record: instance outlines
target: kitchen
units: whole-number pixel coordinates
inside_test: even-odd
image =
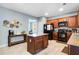
[[[71,37],[75,37],[76,35],[77,34],[78,37],[79,34],[78,34],[79,32],[78,26],[79,26],[79,12],[77,12],[78,13],[73,16],[73,15],[70,15],[70,16],[65,16],[61,18],[60,16],[59,18],[53,19],[52,18],[48,18],[47,22],[46,22],[46,24],[44,24],[44,33],[48,33],[48,38],[49,40],[56,40],[57,41],[65,42],[66,44],[68,44],[68,53],[69,55],[79,54],[79,53],[78,53],[79,51],[78,51],[78,48],[75,48],[78,46],[72,48],[72,45],[71,44],[73,44],[73,47],[76,43],[74,43],[74,44],[72,43],[72,40],[74,40],[74,38]],[[53,29],[52,30],[50,30],[50,33],[49,30],[47,29],[47,27],[51,29],[51,27],[53,27]],[[49,26],[50,24],[51,26]],[[47,44],[47,45],[49,45]],[[48,26],[49,26],[49,27]],[[48,30],[48,31],[47,30]],[[72,38],[72,39],[71,38]],[[78,38],[77,38],[78,39]],[[74,41],[73,41],[74,42]],[[78,42],[77,42],[78,43]],[[71,44],[70,44],[71,43]],[[71,47],[71,48],[70,47]],[[76,51],[77,50],[77,51]]]
[[[77,15],[75,16],[70,16],[62,18],[60,18],[52,20],[48,20],[47,23],[48,24],[53,23],[54,25],[54,30],[53,34],[56,35],[56,37],[54,36],[55,39],[57,37],[57,33],[59,28],[61,28],[58,26],[62,24],[57,24],[63,22],[64,23],[65,22],[68,24],[63,26],[62,25],[63,29],[67,29],[67,34],[68,34],[67,38],[69,38],[70,34],[70,33],[75,32],[79,32],[77,31],[78,27],[78,16]]]
[[[78,37],[79,33],[78,35],[79,31],[78,27],[79,25],[79,14],[78,16],[79,11],[77,14],[78,15],[73,16],[63,17],[64,18],[51,19],[47,21],[47,24],[49,24],[53,23],[54,25],[53,39],[58,41],[62,41],[63,43],[63,41],[67,43],[68,44],[69,54],[70,55],[71,55],[77,54],[77,56],[79,51],[78,50],[78,46],[74,44],[78,44],[78,40],[77,43],[75,39],[78,39],[79,39]],[[62,23],[63,23],[63,24],[62,25]],[[61,31],[60,32],[60,30],[61,30]],[[64,34],[64,32],[65,32],[65,33]],[[64,37],[64,38],[63,39],[63,37]],[[76,38],[76,37],[77,37],[78,38]]]
[[[1,18],[2,20],[1,20],[1,24],[0,25],[1,25],[1,33],[2,33],[2,35],[0,39],[4,39],[0,41],[0,45],[4,46],[4,48],[0,48],[0,52],[1,52],[1,54],[5,55],[5,54],[9,54],[10,53],[10,54],[21,54],[21,53],[28,55],[27,54],[30,54],[30,55],[38,55],[41,54],[42,55],[43,54],[44,55],[45,54],[45,55],[50,55],[50,54],[53,54],[53,55],[56,54],[56,55],[59,54],[60,55],[60,54],[65,54],[65,55],[79,55],[79,50],[78,50],[79,49],[78,45],[79,46],[79,40],[78,41],[79,37],[78,37],[79,36],[79,10],[76,10],[78,8],[77,6],[79,6],[78,4],[66,4],[66,3],[63,3],[61,4],[61,3],[55,3],[55,4],[53,4],[51,3],[51,4],[46,4],[44,5],[44,4],[32,4],[30,3],[30,4],[17,4],[17,3],[16,4],[11,4],[11,6],[10,6],[10,4],[0,4],[2,6],[0,7],[1,9],[0,9],[0,12],[2,15],[1,15]],[[47,11],[48,11],[48,12],[43,12],[43,14],[42,13],[40,10],[45,7],[48,6],[49,8],[48,9],[46,8]],[[65,8],[68,8],[68,11],[65,10],[60,8],[60,11],[59,10],[57,11],[56,7],[53,6],[58,6],[58,10],[60,6],[62,6],[62,8],[66,7]],[[33,12],[34,14],[31,16],[30,15],[27,15],[27,12],[30,14],[30,12],[32,11],[30,8],[32,8],[33,9],[33,11],[35,11],[35,12]],[[17,7],[17,6],[20,6],[21,5],[22,6],[26,5],[27,8],[25,8],[26,10],[23,9],[23,7]],[[38,5],[40,10],[36,11],[36,9],[33,9],[33,6],[37,6],[36,8],[38,9]],[[65,49],[66,49],[66,51],[67,53],[63,52],[62,51]],[[17,12],[17,10],[21,9],[21,11]],[[17,10],[15,10],[15,6],[17,7]],[[11,6],[14,6],[14,8],[11,8]],[[31,6],[30,8],[28,7],[27,6],[29,5],[29,6]],[[6,26],[8,24],[9,25],[10,24],[10,26]],[[11,51],[16,51],[16,53]],[[5,22],[5,18],[7,21]],[[70,7],[72,6],[72,8],[69,8]],[[37,17],[34,17],[34,15]],[[7,33],[4,33],[4,31]],[[19,41],[21,39],[22,41]],[[37,12],[40,11],[39,13]],[[7,50],[8,52],[5,51]],[[42,6],[41,8],[40,6]],[[55,8],[54,10],[53,8]],[[30,9],[29,11],[28,9]],[[35,14],[35,12],[37,13]],[[4,15],[6,16],[4,17]],[[12,15],[11,17],[10,15]],[[3,27],[2,25],[4,25]],[[13,40],[12,42],[11,40]],[[14,41],[14,43],[12,43]],[[16,41],[18,41],[17,43]],[[6,44],[5,46],[4,44]],[[19,51],[21,51],[21,53]],[[25,13],[25,14],[22,14]],[[5,35],[5,38],[4,35]],[[17,51],[16,48],[17,48]],[[43,11],[44,11],[45,9]],[[20,12],[22,12],[20,13]],[[50,12],[48,13],[48,12]],[[53,12],[51,13],[51,12]],[[56,12],[58,12],[56,13]],[[64,12],[66,12],[64,13]],[[11,19],[13,19],[11,20]],[[6,23],[6,22],[8,22]],[[7,24],[5,25],[5,24]],[[17,26],[17,25],[19,25]],[[9,28],[9,27],[11,27]],[[5,30],[5,29],[7,29]],[[21,43],[23,43],[21,44]],[[16,45],[16,44],[18,44]],[[21,47],[23,47],[21,48]],[[65,48],[65,47],[67,47]],[[25,49],[23,50],[23,49]],[[40,6],[39,5],[40,5]],[[43,6],[42,6],[43,5]],[[8,7],[9,6],[9,7]],[[50,7],[49,6],[50,6]],[[76,7],[77,7],[77,8]],[[27,10],[27,11],[26,10]],[[49,11],[50,10],[50,11]],[[56,10],[56,11],[55,11]],[[71,11],[72,11],[72,12]],[[8,12],[8,13],[7,12]],[[44,14],[44,15],[43,14]],[[10,16],[10,17],[9,16]],[[38,17],[39,16],[39,17]],[[17,20],[17,21],[16,21]],[[9,23],[9,24],[8,23]],[[4,31],[3,30],[4,30]],[[6,34],[6,35],[5,34]],[[8,35],[7,35],[8,34]],[[14,37],[14,38],[13,38]],[[7,39],[6,39],[7,38]],[[23,40],[24,39],[24,40]],[[18,47],[18,48],[17,48]],[[9,51],[10,50],[10,51]],[[22,52],[23,51],[23,52]]]

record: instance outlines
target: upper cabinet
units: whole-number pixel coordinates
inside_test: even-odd
[[[61,18],[49,20],[48,19],[47,24],[49,24],[53,23],[55,28],[59,27],[58,26],[58,22],[60,22],[67,21],[68,23],[68,27],[73,28],[79,27],[78,26],[79,22],[78,24],[78,16],[76,15],[77,16],[72,16]]]
[[[59,27],[58,26],[58,19],[54,19],[53,22],[55,28]]]
[[[59,17],[58,22],[62,22],[66,20],[64,18],[60,18]]]
[[[77,16],[72,16],[67,18],[68,26],[69,27],[74,28],[78,26],[78,23]]]
[[[54,22],[51,20],[47,20],[47,24],[50,24]]]
[[[55,28],[59,27],[58,26],[58,19],[51,19],[53,20],[49,20],[48,19],[47,24],[52,24],[53,23]]]

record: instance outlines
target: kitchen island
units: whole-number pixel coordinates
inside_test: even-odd
[[[28,36],[27,43],[27,51],[31,53],[31,54],[35,54],[44,49],[47,48],[48,44],[48,34],[44,34],[38,35],[39,34],[34,34],[32,35],[26,35]]]
[[[79,55],[79,33],[72,33],[72,34],[68,42],[67,41],[68,47],[69,55]]]

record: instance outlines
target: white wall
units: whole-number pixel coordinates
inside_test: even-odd
[[[15,32],[20,32],[26,30],[24,31],[28,32],[28,20],[31,19],[37,19],[37,18],[27,15],[14,11],[4,8],[0,7],[0,47],[3,46],[7,45],[8,41],[8,30],[10,29],[3,26],[3,21],[5,20],[9,20],[10,21],[14,19],[18,19],[22,24],[23,25],[18,28],[19,29],[14,28]]]

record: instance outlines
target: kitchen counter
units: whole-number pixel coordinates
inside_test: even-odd
[[[67,43],[68,45],[79,46],[79,33],[72,33],[72,34],[68,42]]]
[[[49,35],[46,33],[42,34],[27,34],[27,36],[36,37],[45,35]]]
[[[71,55],[79,55],[79,33],[72,33],[72,34],[68,42],[67,41],[68,47],[68,54]]]

